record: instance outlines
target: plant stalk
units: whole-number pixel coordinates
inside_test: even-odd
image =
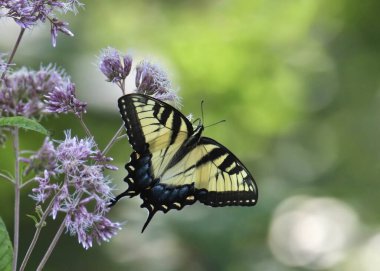
[[[36,244],[39,237],[41,231],[44,225],[44,223],[52,208],[55,200],[59,194],[61,192],[60,191],[56,194],[55,194],[42,216],[36,228],[36,230],[33,238],[30,244],[27,252],[21,264],[19,271],[23,271],[25,268],[27,263]]]
[[[13,184],[14,184],[14,180],[8,176],[4,174],[0,173],[0,177],[1,177],[10,182]]]
[[[94,139],[94,138],[89,129],[85,123],[81,114],[80,116],[77,115],[82,126],[85,131],[85,132],[87,136]]]
[[[122,132],[124,129],[124,125],[122,125],[118,130],[110,141],[105,148],[102,153],[102,155],[105,155],[109,150],[112,146],[117,140],[119,136]]]
[[[37,268],[37,271],[41,271],[46,263],[51,254],[55,247],[57,243],[65,228],[65,223],[66,217],[65,217],[60,226],[49,247],[39,265]]]
[[[13,249],[14,247],[13,256],[13,271],[17,270],[18,251],[19,243],[19,229],[20,207],[20,173],[19,152],[20,152],[19,147],[19,128],[15,127],[17,128],[14,128],[14,134],[13,145],[15,156],[15,184],[14,182],[15,190],[15,195],[14,218],[14,230]]]
[[[6,73],[8,69],[8,68],[12,62],[16,52],[20,43],[22,38],[25,31],[25,28],[21,28],[21,30],[18,37],[16,42],[14,46],[11,54],[8,60],[6,67],[1,76],[0,82],[1,81],[5,78]]]

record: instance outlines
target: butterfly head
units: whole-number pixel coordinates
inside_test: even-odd
[[[204,130],[204,126],[202,121],[200,121],[202,120],[198,118],[194,120],[193,123],[194,130],[194,134],[200,134],[198,135],[202,134],[203,130]]]

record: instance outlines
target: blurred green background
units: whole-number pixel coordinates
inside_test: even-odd
[[[379,181],[380,169],[380,2],[375,0],[313,0],[217,0],[175,1],[171,0],[109,1],[83,1],[87,6],[76,16],[66,17],[76,37],[59,36],[57,48],[51,47],[48,26],[41,26],[27,32],[15,59],[18,66],[26,65],[37,69],[42,64],[55,63],[65,69],[77,85],[78,96],[89,103],[86,120],[100,146],[104,146],[122,123],[115,103],[121,94],[117,87],[109,84],[97,69],[97,56],[102,48],[109,46],[132,53],[137,61],[145,58],[161,64],[168,72],[182,99],[182,112],[200,116],[200,101],[204,100],[206,125],[224,119],[227,123],[207,128],[204,134],[223,143],[243,161],[256,178],[260,195],[258,204],[252,208],[210,208],[199,204],[156,216],[144,234],[139,234],[147,213],[139,207],[140,199],[124,199],[111,212],[113,219],[126,222],[121,232],[109,242],[85,251],[73,237],[63,236],[48,263],[45,270],[200,270],[275,270],[350,270],[377,271],[380,265],[380,185]],[[121,190],[127,189],[122,180],[126,173],[123,166],[129,159],[130,147],[125,140],[116,145],[110,153],[119,170],[111,176],[115,187]],[[28,197],[28,190],[22,194],[21,256],[25,253],[34,231],[33,222],[24,214],[33,212],[34,204]],[[44,121],[44,126],[53,131],[55,139],[63,139],[63,129],[70,128],[81,137],[85,135],[75,118],[71,115]],[[0,213],[12,234],[13,216],[13,189],[3,180],[0,184]],[[8,52],[13,45],[19,30],[13,21],[2,19],[0,26],[0,52]],[[34,270],[53,237],[57,224],[50,222],[27,270]],[[42,145],[43,137],[30,132],[22,132],[22,147],[31,151]],[[12,171],[13,154],[10,140],[0,151],[0,167]]]

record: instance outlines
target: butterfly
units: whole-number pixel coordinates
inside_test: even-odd
[[[129,141],[133,149],[130,160],[125,166],[128,173],[124,180],[128,185],[128,189],[113,199],[110,206],[114,205],[121,198],[126,196],[133,197],[139,195],[143,202],[141,207],[148,210],[149,215],[142,229],[142,233],[158,210],[167,213],[171,209],[181,210],[184,206],[193,204],[197,201],[213,207],[232,206],[252,206],[257,203],[258,195],[258,189],[253,177],[239,159],[225,147],[213,139],[201,136],[204,129],[203,124],[199,122],[195,127],[181,112],[170,105],[147,95],[133,93],[122,96],[118,101],[119,111],[124,122]]]

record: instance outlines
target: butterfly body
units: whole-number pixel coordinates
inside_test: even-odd
[[[139,195],[143,201],[142,208],[147,208],[149,213],[148,219],[143,227],[143,231],[157,211],[167,212],[172,209],[179,210],[198,201],[213,207],[240,205],[241,206],[254,206],[257,201],[257,188],[252,176],[240,161],[226,148],[211,138],[202,137],[204,126],[200,123],[194,128],[188,119],[178,110],[163,102],[142,94],[129,94],[119,98],[119,109],[125,124],[129,140],[134,150],[131,155],[131,160],[125,167],[128,173],[124,180],[128,185],[128,189],[114,199],[112,205],[125,196],[131,197]]]

